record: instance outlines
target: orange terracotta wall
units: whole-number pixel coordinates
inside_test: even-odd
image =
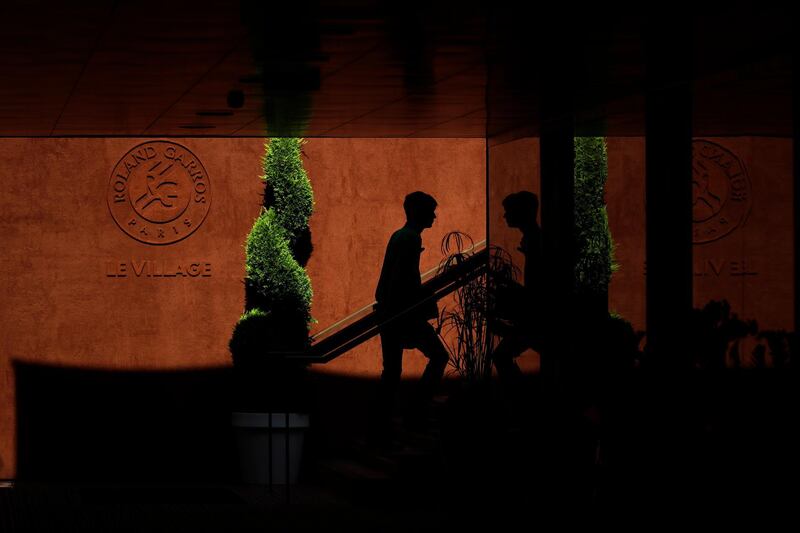
[[[695,223],[696,241],[693,247],[694,281],[694,306],[700,308],[711,300],[726,299],[741,318],[757,320],[761,329],[791,329],[793,322],[793,301],[792,144],[790,139],[754,137],[694,139],[698,150],[707,150],[706,166],[712,175],[712,189],[729,206],[735,203],[730,198],[729,180],[712,165],[718,160],[737,181],[736,186],[742,188],[741,207],[736,209],[721,208],[715,216],[698,209],[695,217],[701,220]],[[645,144],[643,138],[609,138],[609,175],[606,194],[611,231],[616,245],[616,259],[620,267],[613,277],[610,293],[610,307],[632,321],[636,329],[645,329],[645,217],[644,206]]]
[[[499,246],[510,254],[512,262],[519,270],[519,277],[518,281],[522,282],[522,271],[524,267],[524,256],[518,249],[522,234],[516,229],[508,228],[503,217],[504,213],[502,202],[507,195],[524,190],[540,195],[540,159],[538,138],[525,138],[491,146],[489,150],[489,241],[492,246]],[[518,363],[525,372],[536,372],[539,367],[539,356],[532,350],[527,350],[518,358]]]
[[[744,318],[757,320],[761,329],[793,329],[793,188],[791,139],[741,137],[737,138],[707,138],[724,150],[722,164],[728,165],[729,154],[734,156],[743,164],[740,170],[734,161],[730,172],[742,172],[749,184],[749,191],[743,188],[743,194],[749,197],[743,203],[747,212],[735,229],[720,239],[694,245],[694,307],[703,307],[709,300],[724,298],[730,302],[732,310]],[[723,211],[712,220],[727,214],[731,219],[730,225],[736,224],[736,213]]]
[[[0,139],[0,291],[3,295],[0,318],[0,477],[15,476],[15,383],[12,361],[85,368],[155,370],[228,366],[227,341],[243,306],[244,240],[260,208],[262,139],[172,139],[192,151],[204,166],[210,186],[210,208],[204,222],[193,234],[173,244],[158,246],[141,243],[122,231],[112,217],[107,202],[113,169],[126,152],[144,141],[135,139]],[[501,202],[507,194],[523,189],[539,193],[539,139],[522,139],[489,148],[490,188],[486,196],[486,146],[483,140],[405,139],[311,139],[305,147],[305,165],[314,186],[316,209],[311,221],[315,249],[308,267],[314,290],[313,312],[317,331],[371,302],[387,239],[403,222],[402,199],[408,191],[424,189],[439,201],[437,224],[423,234],[422,269],[434,267],[440,259],[439,243],[445,232],[456,229],[484,239],[488,201],[490,242],[509,250],[520,268],[519,233],[505,226]],[[765,138],[707,139],[734,155],[747,172],[749,200],[748,216],[723,238],[695,245],[695,305],[726,297],[740,317],[757,319],[762,329],[792,327],[792,165],[790,140]],[[640,138],[608,138],[609,172],[606,197],[619,270],[613,275],[609,305],[641,329],[645,329],[644,140]],[[377,377],[380,371],[380,343],[375,338],[318,371],[358,377]],[[131,264],[146,261],[185,270],[198,263],[207,275],[164,277],[136,276]],[[408,351],[404,367],[406,377],[417,376],[426,362],[420,354]],[[539,358],[531,351],[521,357],[522,368],[535,372]],[[127,264],[124,277],[119,275],[118,262]]]
[[[170,139],[189,149],[201,161],[207,175],[210,207],[203,223],[189,237],[169,245],[144,244],[123,232],[111,216],[107,200],[113,170],[123,156],[143,139],[0,139],[0,241],[3,253],[0,263],[0,330],[0,478],[15,476],[15,396],[12,360],[58,366],[130,370],[216,367],[229,364],[227,345],[232,327],[243,310],[244,240],[260,208],[262,139]],[[316,210],[311,222],[315,250],[308,267],[314,290],[313,314],[320,329],[372,301],[387,237],[403,223],[402,199],[406,193],[421,188],[439,200],[438,222],[424,234],[423,268],[434,267],[440,258],[439,243],[444,232],[457,228],[482,239],[485,232],[485,143],[481,140],[311,139],[305,147],[305,165],[315,190]],[[329,365],[324,371],[377,376],[380,368],[379,342],[375,339]],[[148,277],[143,260],[178,275],[171,277]],[[406,368],[410,376],[420,371],[423,358],[410,356]]]
[[[401,200],[409,191],[422,190],[434,196],[438,202],[437,219],[432,227],[423,233],[423,251],[420,267],[422,271],[436,267],[442,258],[440,243],[445,233],[455,230],[463,231],[478,241],[484,239],[486,231],[485,172],[485,144],[483,140],[413,140],[317,139],[306,146],[306,165],[313,182],[317,205],[311,224],[315,249],[308,267],[314,288],[313,317],[318,320],[316,330],[322,329],[372,302],[387,242],[392,233],[406,222]],[[323,372],[345,373],[351,375],[378,376],[381,368],[380,345],[377,336],[329,364],[318,368]],[[417,352],[406,352],[403,375],[410,377],[420,375],[427,360]]]
[[[723,151],[708,154],[710,161],[719,160],[726,166],[730,176],[736,176],[734,157],[740,162],[748,181],[746,215],[739,220],[736,212],[722,211],[695,226],[699,242],[694,245],[694,301],[697,308],[711,300],[728,299],[733,311],[743,318],[757,320],[761,329],[792,329],[793,311],[792,145],[789,139],[753,137],[699,139],[720,147]],[[615,245],[615,259],[619,266],[613,276],[609,294],[610,309],[617,312],[632,322],[635,329],[644,330],[646,317],[645,270],[645,141],[642,137],[607,138],[608,158],[608,174],[606,197],[610,227]],[[538,194],[540,185],[538,139],[526,138],[490,147],[489,153],[489,232],[491,244],[501,246],[510,252],[515,263],[521,267],[524,259],[517,249],[520,237],[519,231],[507,228],[503,219],[502,200],[507,194],[521,190],[529,190]],[[714,229],[713,222],[726,214],[735,228],[722,237],[711,240],[701,235]],[[535,370],[537,356],[529,350],[519,359],[522,365]],[[719,181],[724,175],[716,173],[718,193],[724,197],[725,181]],[[699,218],[707,217],[699,212]]]
[[[610,230],[614,244],[614,256],[619,269],[613,274],[609,290],[609,309],[618,313],[631,322],[635,330],[645,330],[646,306],[645,278],[644,274],[645,258],[645,146],[643,138],[616,138],[607,138],[608,170],[608,177],[606,185],[606,199]]]

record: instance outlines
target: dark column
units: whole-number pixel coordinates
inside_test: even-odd
[[[574,231],[574,120],[569,95],[573,87],[559,82],[569,78],[559,75],[558,65],[550,65],[543,73],[542,116],[540,135],[540,154],[541,186],[540,205],[544,279],[539,281],[543,294],[542,325],[545,329],[541,353],[542,403],[543,415],[541,421],[543,470],[548,488],[544,506],[548,506],[548,498],[555,502],[574,501],[580,477],[577,471],[582,459],[573,446],[579,439],[578,425],[579,415],[575,398],[576,389],[574,375],[576,326],[573,313],[575,257]],[[564,66],[571,64],[566,60]]]
[[[793,173],[794,177],[793,188],[793,214],[794,218],[793,233],[794,259],[794,331],[800,333],[800,276],[798,272],[800,268],[800,94],[800,75],[796,70],[800,60],[798,53],[798,44],[796,43],[792,60],[793,130]]]
[[[541,214],[545,279],[541,281],[545,294],[545,313],[548,333],[543,356],[541,370],[543,375],[550,378],[554,377],[559,362],[570,356],[570,329],[573,324],[571,313],[573,301],[575,258],[574,226],[574,124],[571,114],[545,121],[542,126],[540,141],[541,183]]]
[[[646,44],[647,61],[646,124],[646,248],[647,274],[646,288],[647,308],[647,347],[653,360],[661,367],[678,368],[688,361],[688,328],[692,306],[692,147],[692,114],[690,24],[689,18],[661,16],[649,25]]]
[[[667,501],[675,497],[674,486],[682,485],[682,497],[690,501],[697,485],[688,481],[695,475],[692,450],[696,441],[691,424],[697,404],[689,372],[692,340],[689,330],[693,300],[692,287],[692,96],[690,78],[692,64],[690,51],[691,27],[688,13],[683,21],[665,10],[651,23],[646,34],[647,83],[646,92],[646,254],[647,268],[646,291],[648,360],[656,370],[644,375],[649,378],[637,392],[636,401],[646,416],[636,428],[646,442],[630,469],[635,472],[630,485],[640,487],[639,494],[632,494],[634,501],[646,493],[650,501]],[[637,472],[649,472],[645,478]]]
[[[538,28],[534,37],[539,95],[541,188],[540,206],[544,268],[545,279],[541,281],[544,297],[545,342],[541,360],[542,375],[551,382],[556,377],[562,384],[564,375],[573,358],[574,317],[573,312],[575,262],[576,258],[574,232],[575,221],[574,204],[574,155],[576,74],[579,62],[575,42],[578,37],[575,33],[574,18],[568,8],[548,5],[542,9],[542,15],[547,22]]]

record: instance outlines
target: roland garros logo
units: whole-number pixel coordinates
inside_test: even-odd
[[[186,147],[172,141],[150,141],[134,147],[124,155],[113,169],[108,189],[107,200],[111,214],[118,226],[131,237],[146,244],[161,245],[174,243],[187,237],[197,230],[207,216],[211,202],[210,180],[200,160]]]
[[[737,156],[727,149],[715,143],[704,140],[693,140],[692,174],[693,178],[692,189],[693,242],[699,244],[717,240],[731,233],[745,222],[751,207],[752,197],[750,181],[744,166]]]

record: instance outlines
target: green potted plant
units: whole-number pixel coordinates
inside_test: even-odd
[[[296,481],[304,432],[308,425],[308,393],[306,381],[307,364],[301,357],[309,345],[310,310],[312,294],[310,279],[304,268],[312,251],[308,222],[314,203],[311,185],[302,163],[302,138],[272,138],[266,147],[263,180],[265,184],[263,207],[247,238],[246,248],[245,311],[235,326],[229,345],[233,362],[236,385],[235,410],[231,418],[236,431],[244,481],[259,483],[286,483],[286,455],[290,457],[288,472],[290,482]]]

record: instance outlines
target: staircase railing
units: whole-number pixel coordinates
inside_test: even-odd
[[[401,317],[418,309],[430,301],[436,301],[449,294],[484,272],[488,261],[488,252],[485,239],[463,252],[463,260],[443,270],[438,266],[429,270],[422,275],[422,284],[428,296],[406,309],[388,317],[379,315],[375,309],[376,301],[363,307],[312,336],[310,349],[305,352],[284,352],[279,355],[296,360],[303,360],[313,364],[324,364],[375,336],[383,326]]]

